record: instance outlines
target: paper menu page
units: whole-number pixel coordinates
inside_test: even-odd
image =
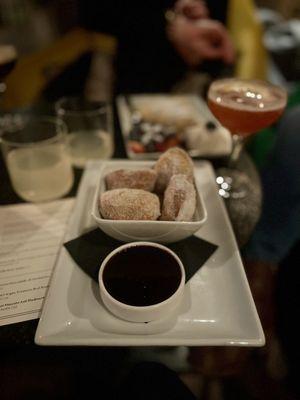
[[[38,318],[40,313],[51,275],[58,253],[62,244],[68,220],[74,203],[74,199],[64,199],[48,203],[38,204],[22,204],[0,207],[0,326],[17,322]]]

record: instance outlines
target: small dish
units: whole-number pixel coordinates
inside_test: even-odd
[[[195,183],[197,195],[197,201],[196,210],[193,221],[188,222],[174,221],[145,221],[111,220],[102,218],[98,208],[100,195],[106,190],[104,177],[109,173],[118,169],[127,168],[134,169],[151,168],[155,162],[151,161],[108,161],[103,164],[101,170],[94,196],[92,211],[91,215],[100,229],[110,236],[116,239],[124,242],[141,241],[149,241],[161,243],[172,243],[186,238],[192,235],[200,229],[204,224],[207,218],[207,214],[200,189],[196,178]]]
[[[147,242],[133,242],[133,243],[122,245],[110,253],[105,259],[101,265],[99,272],[99,281],[100,295],[104,304],[110,312],[121,319],[133,322],[149,322],[163,318],[175,310],[179,305],[183,296],[185,281],[185,271],[182,263],[178,256],[172,251],[166,247],[155,243]]]

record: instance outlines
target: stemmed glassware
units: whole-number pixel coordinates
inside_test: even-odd
[[[9,73],[11,72],[15,65],[17,61],[17,52],[14,46],[12,45],[0,45],[0,96],[5,92],[6,86],[4,82],[4,80]]]
[[[245,190],[236,192],[232,189],[233,185],[233,174],[229,173],[235,167],[244,144],[245,138],[269,126],[277,120],[283,112],[287,102],[287,92],[282,88],[274,85],[267,82],[255,80],[247,80],[235,78],[227,78],[214,81],[210,86],[208,93],[208,105],[211,111],[221,124],[227,128],[232,135],[233,143],[232,151],[229,160],[226,176],[219,176],[216,181],[220,186],[219,193],[223,198],[234,197],[243,197],[247,194]]]

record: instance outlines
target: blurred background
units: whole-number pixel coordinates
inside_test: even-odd
[[[83,91],[90,99],[96,99],[111,96],[112,78],[111,68],[112,57],[115,52],[116,45],[114,37],[100,33],[88,36],[80,30],[79,0],[0,0],[0,44],[12,44],[16,47],[18,54],[18,66],[8,80],[7,90],[2,101],[5,108],[21,107],[31,104],[41,96],[45,96],[49,101],[61,94],[55,92],[64,81],[63,91],[65,95],[75,92]],[[275,83],[284,84],[291,92],[300,77],[300,3],[296,0],[256,0],[257,14],[264,27],[264,33],[263,40],[269,56],[268,73],[268,79]],[[73,69],[78,70],[74,81]],[[24,74],[28,77],[25,81]]]

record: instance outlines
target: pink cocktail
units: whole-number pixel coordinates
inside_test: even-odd
[[[254,80],[247,80],[235,78],[215,80],[210,86],[208,93],[208,105],[211,111],[221,124],[227,128],[233,136],[233,150],[228,164],[232,168],[238,159],[243,145],[244,138],[249,136],[271,125],[280,117],[284,110],[287,102],[287,93],[284,89],[266,82]],[[230,197],[229,192],[221,191],[220,195],[224,194],[224,197]],[[227,181],[232,182],[231,178]]]
[[[237,134],[243,136],[247,136],[269,126],[277,120],[283,112],[286,105],[287,97],[286,91],[278,87],[262,81],[256,81],[244,80],[232,78],[233,79],[224,79],[213,82],[209,89],[208,98],[208,104],[211,111],[220,122],[224,126],[233,134]]]

